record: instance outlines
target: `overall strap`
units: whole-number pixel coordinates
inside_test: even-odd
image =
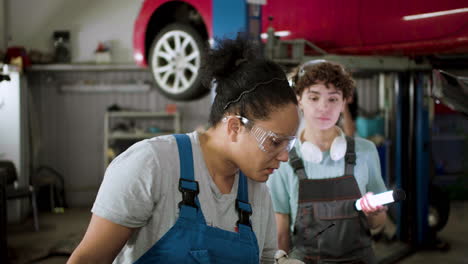
[[[303,161],[302,160],[298,155],[294,146],[289,153],[289,162],[294,171],[294,172],[297,176],[298,174],[299,180],[302,180],[307,179],[306,173],[304,167]]]
[[[179,153],[180,167],[180,178],[183,179],[187,180],[194,181],[194,169],[192,152],[192,148],[190,138],[185,134],[175,134],[173,135],[176,139]]]
[[[236,226],[243,225],[247,226],[251,228],[250,216],[252,213],[252,208],[249,202],[248,201],[248,189],[247,178],[240,170],[239,174],[239,178],[238,191],[236,202],[236,211],[237,209],[239,215],[239,219]],[[241,230],[240,227],[239,230]]]
[[[188,135],[184,134],[174,134],[177,144],[179,154],[180,172],[179,186],[179,190],[182,194],[182,201],[179,203],[180,213],[181,216],[191,218],[193,219],[197,217],[198,210],[200,207],[199,202],[197,197],[199,190],[198,182],[194,180],[194,167],[193,160],[192,147],[190,139]]]
[[[356,163],[355,143],[355,141],[353,137],[346,136],[347,147],[345,157],[345,164],[344,175],[347,176],[353,176],[354,174],[354,167]]]

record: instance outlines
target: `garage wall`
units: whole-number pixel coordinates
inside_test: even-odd
[[[372,118],[380,114],[383,109],[380,109],[379,102],[380,93],[379,90],[379,78],[378,74],[374,74],[376,75],[371,75],[366,77],[354,78],[356,81],[356,92],[358,96],[358,105],[359,107],[358,114],[363,116]]]
[[[151,111],[164,111],[167,103],[175,103],[182,115],[182,130],[186,132],[194,130],[196,127],[207,123],[211,99],[210,94],[196,101],[186,102],[175,102],[167,99],[153,89],[148,92],[107,92],[103,93],[89,92],[63,92],[60,87],[64,84],[98,81],[102,83],[134,80],[151,81],[151,74],[145,70],[132,71],[80,72],[33,71],[28,73],[28,84],[32,94],[31,117],[35,124],[40,124],[38,129],[33,128],[33,140],[40,150],[35,160],[35,167],[42,165],[49,166],[59,171],[64,176],[67,199],[70,206],[90,206],[93,202],[104,173],[103,157],[104,119],[104,113],[109,105],[116,104],[122,107],[136,110]],[[360,105],[369,112],[376,111],[378,106],[374,105],[378,97],[377,81],[373,78],[367,79],[358,79],[357,83],[360,91]]]
[[[49,166],[59,171],[64,176],[67,199],[70,206],[88,206],[92,204],[103,176],[104,170],[103,160],[104,114],[108,106],[116,103],[122,108],[146,111],[164,111],[167,103],[176,103],[167,99],[153,89],[148,92],[63,92],[60,87],[64,84],[99,81],[101,83],[113,83],[121,81],[135,80],[150,81],[151,77],[150,73],[144,70],[139,71],[73,72],[34,71],[28,73],[28,84],[32,94],[31,120],[40,126],[38,130],[33,127],[33,140],[40,148],[34,166]],[[211,99],[208,95],[199,100],[188,102],[177,102],[177,107],[182,116],[182,132],[193,131],[198,126],[207,124]]]
[[[7,38],[6,31],[6,21],[7,23],[6,16],[6,11],[5,6],[6,8],[6,4],[5,0],[0,0],[0,51],[5,51],[6,49],[6,42]]]
[[[93,53],[100,41],[106,41],[111,44],[113,62],[120,63],[133,63],[132,50],[132,35],[134,22],[143,0],[79,0],[42,0],[38,1],[26,0],[0,0],[0,2],[8,1],[8,22],[11,39],[8,44],[24,46],[28,49],[36,49],[43,52],[52,52],[52,36],[54,30],[69,30],[71,35],[72,62],[85,62],[94,60]]]
[[[31,111],[32,118],[39,127],[33,131],[33,139],[39,150],[35,160],[35,167],[42,165],[49,166],[60,172],[64,176],[67,199],[70,206],[88,206],[92,204],[104,173],[103,162],[103,119],[107,107],[115,103],[126,108],[149,111],[163,111],[168,103],[175,103],[165,98],[153,89],[148,92],[120,93],[115,92],[97,93],[60,92],[61,84],[88,81],[114,82],[120,80],[138,80],[151,81],[150,73],[142,69],[135,71],[78,72],[74,71],[61,72],[40,70],[28,73],[28,84],[33,100]],[[107,41],[111,43],[113,63],[134,64],[132,56],[132,41],[133,23],[143,0],[42,0],[38,1],[24,0],[0,0],[0,8],[2,1],[8,1],[6,19],[11,38],[8,42],[9,46],[18,45],[44,52],[52,52],[52,35],[54,30],[69,30],[71,34],[72,63],[94,61],[93,53],[99,41]],[[211,97],[207,96],[199,100],[185,103],[177,102],[178,109],[182,114],[182,131],[190,131],[207,122]],[[363,89],[360,104],[370,111],[374,110],[377,90],[375,80],[369,79],[363,81],[359,89]]]

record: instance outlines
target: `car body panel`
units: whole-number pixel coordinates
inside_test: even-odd
[[[268,27],[272,25],[275,30],[290,33],[290,35],[284,37],[284,39],[302,39],[313,40],[313,43],[320,47],[337,48],[345,46],[361,46],[361,40],[357,23],[350,23],[350,21],[358,21],[358,6],[359,0],[352,0],[346,1],[346,8],[335,8],[335,6],[340,6],[343,1],[337,0],[324,1],[296,0],[281,1],[277,0],[269,0],[266,5],[262,7],[262,22],[263,28],[262,32],[266,32]],[[273,18],[272,22],[268,21],[269,17]]]
[[[468,53],[468,2],[455,0],[435,1],[429,1],[415,0],[411,1],[397,0],[383,2],[372,0],[351,0],[342,5],[343,1],[333,0],[328,2],[313,0],[269,0],[267,5],[263,7],[263,28],[262,32],[266,32],[269,25],[273,26],[275,30],[290,30],[291,34],[284,39],[304,38],[330,53],[362,55],[366,54],[391,55],[420,55],[436,53]],[[406,20],[407,16],[427,14],[427,17]],[[450,11],[443,15],[436,15],[441,11]],[[273,16],[273,23],[268,21],[269,16]]]
[[[446,0],[448,1],[431,1],[430,4],[422,0],[408,1],[398,0],[389,2],[384,6],[377,3],[379,1],[361,0],[366,3],[366,8],[373,11],[368,15],[360,17],[360,29],[363,40],[363,47],[362,52],[372,52],[373,46],[375,51],[390,53],[402,53],[408,55],[412,55],[438,53],[468,53],[468,9],[463,12],[457,12],[468,6],[468,2],[460,1]],[[405,10],[400,7],[405,5]]]
[[[451,13],[449,12],[445,15],[437,15],[436,12],[453,11],[465,7],[462,1],[431,1],[430,5],[425,1],[418,0],[410,1],[398,0],[390,1],[383,5],[378,1],[362,0],[370,11],[364,16],[360,16],[359,26],[364,40],[364,45],[370,45],[390,43],[419,42],[418,41],[438,40],[452,37],[462,32],[468,33],[467,12]],[[464,3],[468,7],[468,1]],[[405,9],[400,8],[405,5]]]
[[[437,53],[464,54],[468,53],[468,2],[456,0],[437,1],[433,0],[415,0],[411,1],[397,0],[390,1],[360,0],[349,0],[345,1],[337,0],[322,1],[312,0],[266,0],[266,5],[262,6],[262,32],[266,32],[268,27],[272,25],[275,30],[290,33],[282,39],[305,39],[330,53],[338,54],[369,55],[405,55],[409,56],[426,55]],[[208,33],[208,37],[221,36],[222,31],[236,27],[231,23],[239,23],[239,29],[243,29],[246,22],[242,15],[242,0],[178,0],[193,6],[200,13]],[[166,3],[176,1],[170,0],[145,0],[140,12],[136,19],[134,29],[134,53],[137,64],[145,66],[146,62],[147,47],[146,34],[149,23],[155,11]],[[442,11],[449,12],[445,14],[437,13]],[[269,16],[273,17],[273,21],[269,21]],[[236,8],[230,8],[234,3]],[[414,17],[421,14],[421,18]],[[216,27],[215,23],[220,25]]]

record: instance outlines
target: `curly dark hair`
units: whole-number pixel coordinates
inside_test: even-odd
[[[216,89],[216,96],[212,105],[209,120],[211,126],[216,126],[222,119],[226,113],[241,115],[252,120],[268,120],[270,113],[277,109],[290,103],[297,104],[297,99],[287,80],[286,74],[280,66],[274,62],[264,59],[261,50],[247,39],[245,34],[238,34],[237,39],[227,39],[219,40],[215,47],[207,52],[207,56],[202,67],[203,81],[205,86],[215,85]]]
[[[301,65],[294,70],[292,74],[293,89],[297,96],[301,96],[304,90],[314,84],[323,83],[328,87],[329,84],[333,84],[337,90],[341,91],[344,99],[351,98],[356,88],[355,82],[352,78],[350,73],[344,69],[342,65],[329,61],[321,60],[316,60],[312,61],[309,61]]]

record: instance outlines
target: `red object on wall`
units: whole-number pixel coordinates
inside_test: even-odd
[[[167,104],[165,109],[167,113],[172,114],[176,113],[177,111],[177,105],[175,104]]]
[[[10,64],[12,60],[13,59],[19,57],[23,58],[22,59],[22,66],[25,68],[31,66],[31,62],[29,58],[25,48],[20,46],[12,46],[14,47],[9,47],[6,52],[4,61],[8,64]]]
[[[441,103],[436,103],[434,109],[435,114],[451,114],[458,113],[458,112],[445,105]]]

